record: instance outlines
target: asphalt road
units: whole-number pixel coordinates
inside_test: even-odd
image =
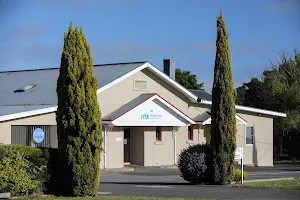
[[[105,174],[101,174],[101,182],[99,191],[99,195],[128,196],[141,196],[164,197],[179,197],[202,198],[225,199],[300,199],[300,191],[276,190],[264,190],[243,188],[239,188],[224,186],[191,185],[181,178],[177,169],[165,169],[153,167],[137,167],[134,171],[130,172]],[[245,167],[245,171],[249,172],[248,180],[271,179],[277,178],[300,177],[300,165],[276,165],[272,168],[259,168]]]

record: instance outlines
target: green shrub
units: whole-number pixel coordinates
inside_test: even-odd
[[[39,192],[41,180],[41,178],[44,173],[45,169],[45,165],[36,165],[31,162],[29,158],[38,158],[31,155],[33,154],[26,154],[30,151],[23,151],[20,146],[14,145],[8,145],[0,144],[0,192],[10,192],[14,196],[28,195],[34,193]],[[35,150],[31,151],[34,152]]]
[[[235,169],[233,175],[233,179],[236,183],[241,182],[242,178],[242,171],[239,169]],[[246,180],[248,175],[248,173],[244,171],[243,172],[243,180]]]
[[[26,146],[22,145],[14,144],[15,149],[18,151],[23,152],[25,156],[28,160],[31,163],[35,166],[41,166],[46,165],[47,161],[47,157],[44,155],[44,151],[41,150],[43,149],[31,147],[30,146]]]
[[[179,156],[178,165],[178,167],[180,171],[181,177],[185,180],[191,183],[196,184],[203,183],[207,181],[207,174],[208,170],[207,169],[208,167],[207,162],[209,146],[205,144],[195,144],[197,145],[192,145],[182,150]]]

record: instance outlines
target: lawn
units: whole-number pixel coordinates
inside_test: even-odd
[[[234,185],[237,187],[244,187],[256,189],[276,189],[295,190],[300,190],[300,178],[298,178],[294,179],[279,180],[271,181],[267,181],[251,182],[245,183],[242,185],[243,184]]]
[[[150,197],[123,197],[105,196],[102,196],[98,197],[87,197],[83,198],[77,197],[72,198],[62,197],[42,197],[22,198],[22,200],[48,200],[46,199],[53,200],[71,200],[69,199],[84,200],[204,200],[206,199],[192,198],[168,198]]]

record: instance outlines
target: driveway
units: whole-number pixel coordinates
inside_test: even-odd
[[[300,191],[274,190],[264,190],[243,188],[239,188],[224,186],[191,185],[181,178],[178,169],[167,169],[155,167],[135,167],[135,170],[130,172],[103,174],[101,176],[101,182],[99,191],[99,195],[130,196],[143,196],[166,197],[179,197],[202,198],[225,199],[300,199]],[[300,165],[276,165],[272,168],[261,168],[245,167],[245,169],[249,174],[248,179],[251,180],[266,179],[296,177],[294,176],[300,177]]]

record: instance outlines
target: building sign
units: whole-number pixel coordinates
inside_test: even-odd
[[[144,112],[140,114],[140,119],[145,120],[158,120],[162,119],[162,114],[158,113],[155,112],[154,109],[150,109],[149,111]]]
[[[44,131],[40,128],[38,128],[34,130],[33,135],[33,140],[37,143],[41,143],[44,139]]]
[[[240,146],[236,148],[235,153],[235,160],[240,160],[241,162],[241,169],[242,175],[241,182],[243,185],[243,146]]]
[[[235,160],[238,160],[243,159],[242,147],[237,147],[235,151]]]
[[[133,108],[113,121],[114,126],[185,126],[188,122],[182,118],[179,114],[176,113],[167,106],[157,100],[149,101],[147,101]]]

